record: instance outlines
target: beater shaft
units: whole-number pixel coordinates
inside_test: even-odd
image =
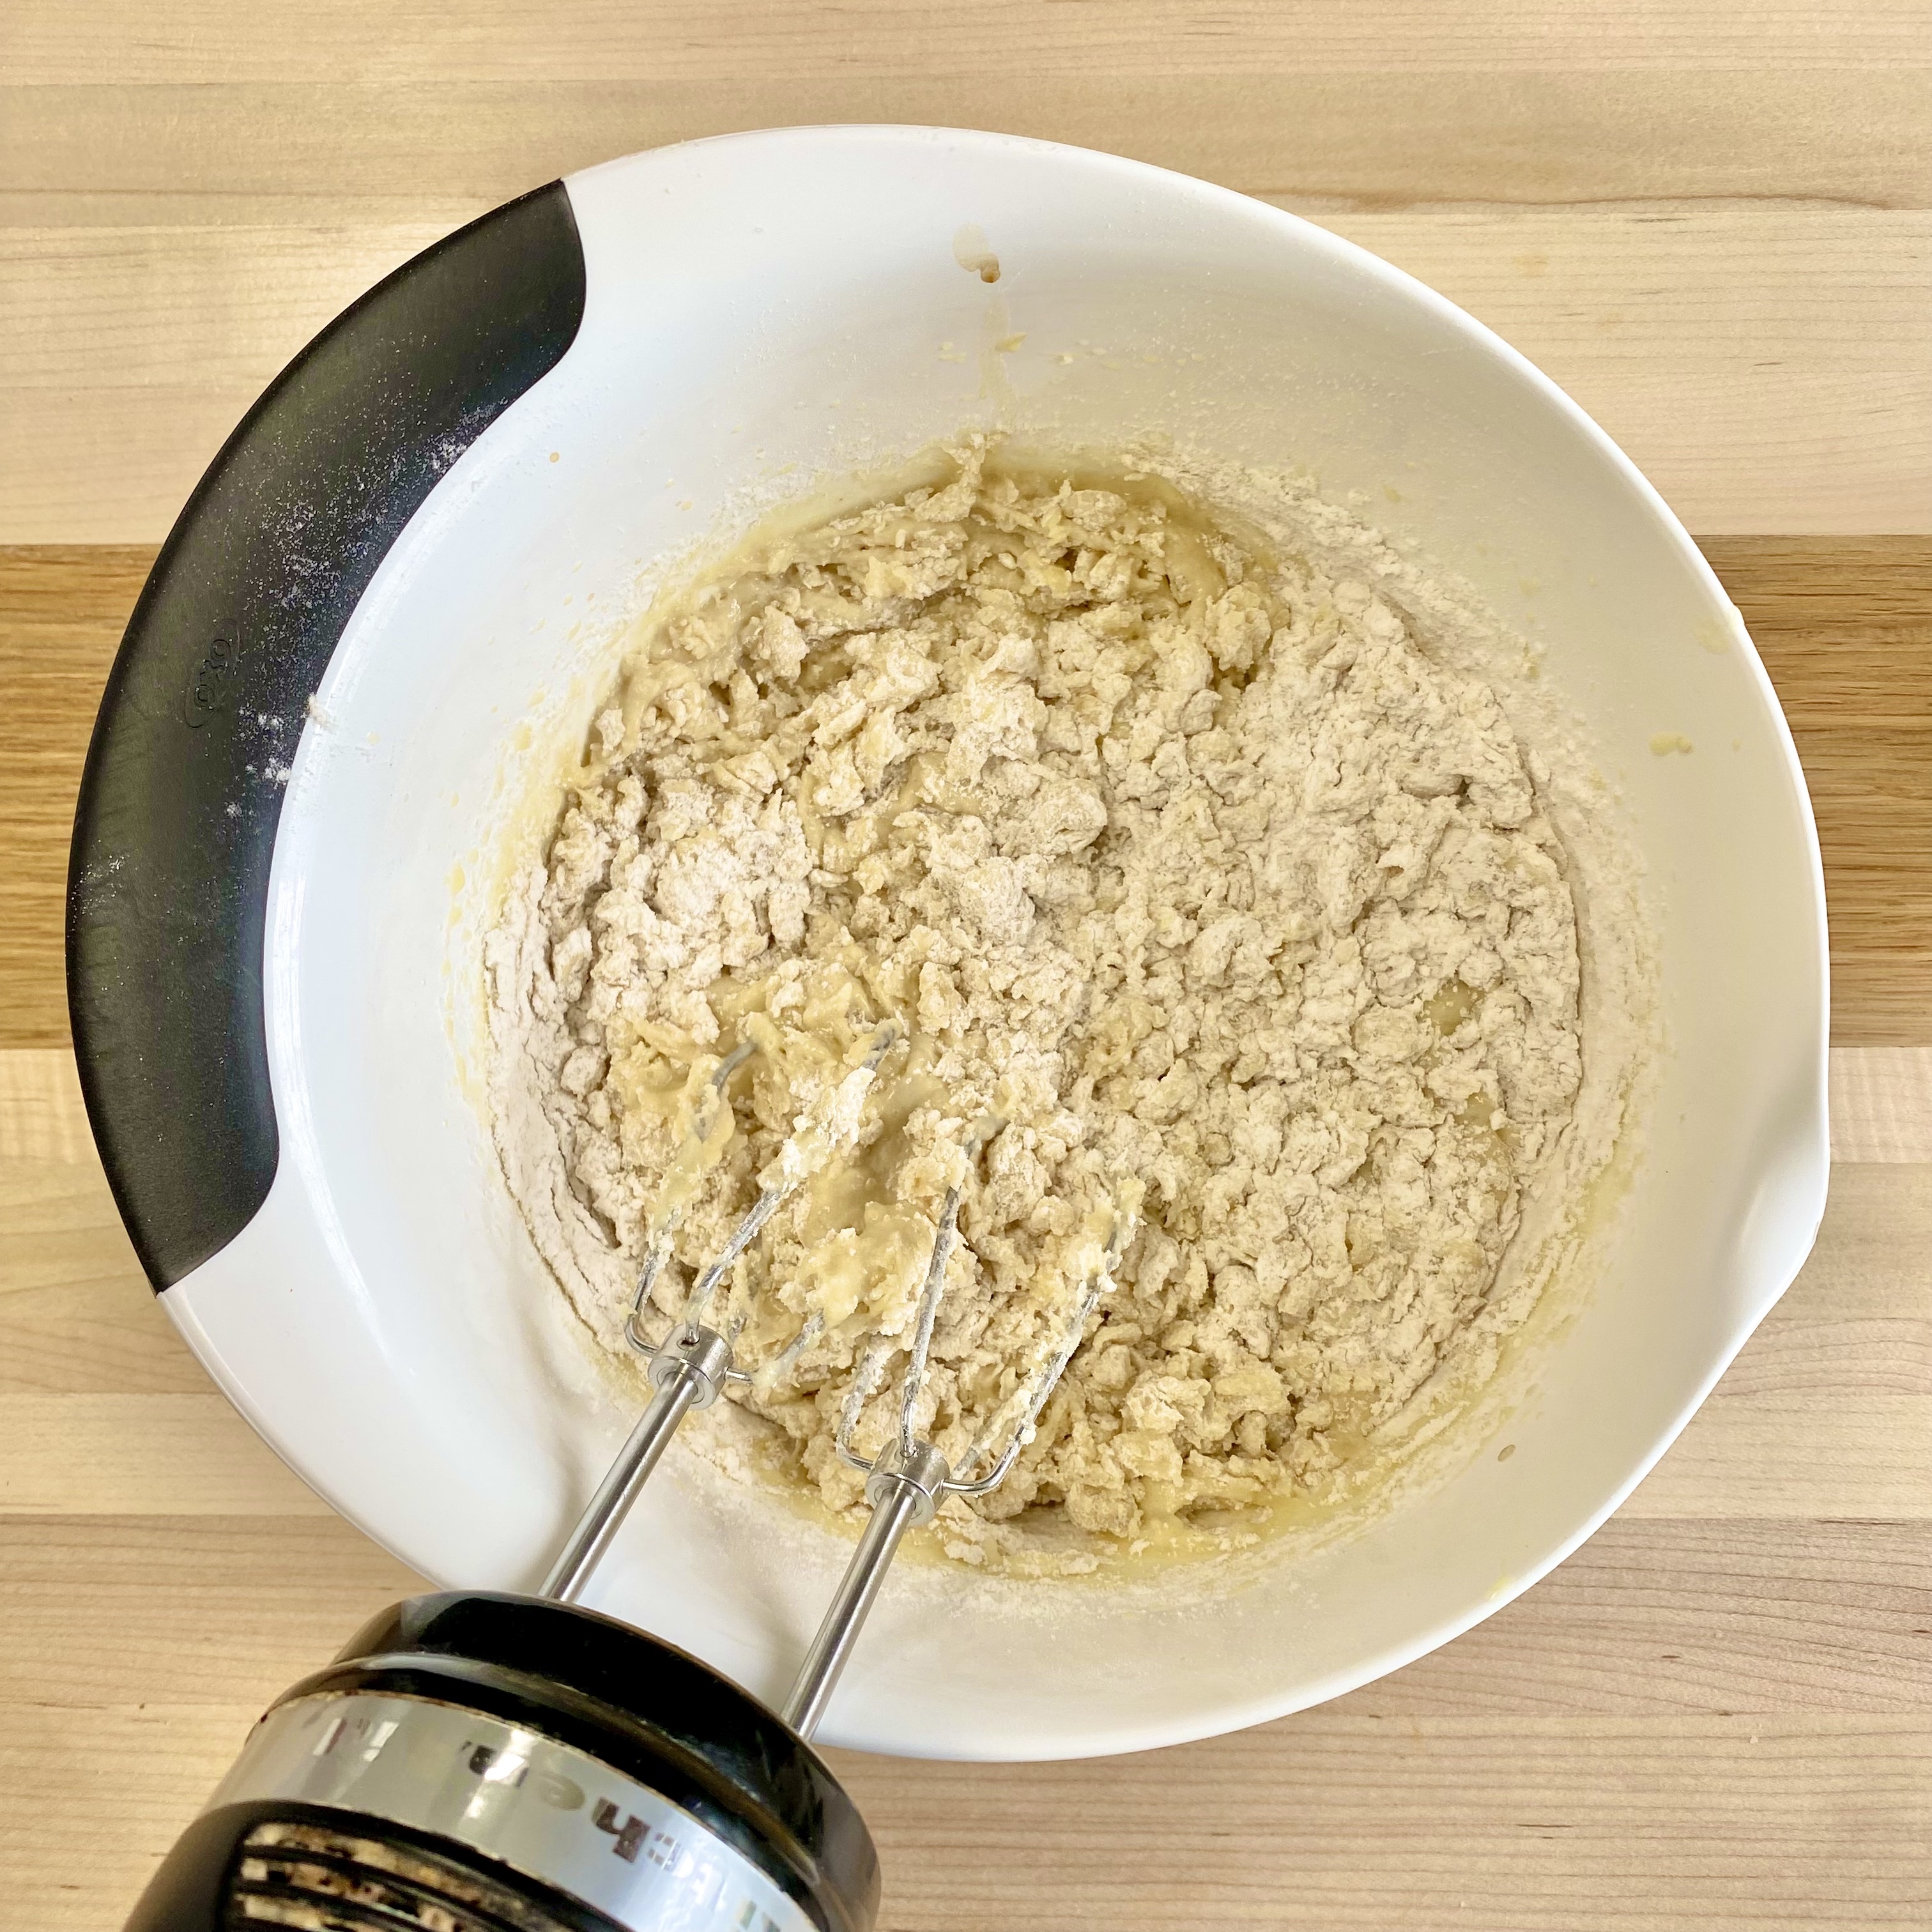
[[[541,1596],[568,1604],[575,1602],[687,1413],[715,1401],[729,1366],[731,1349],[722,1336],[694,1324],[676,1330],[652,1358],[649,1372],[656,1392],[620,1454],[607,1474],[540,1588]]]
[[[944,1459],[928,1444],[919,1444],[909,1452],[897,1450],[881,1459],[866,1485],[866,1496],[874,1510],[780,1714],[798,1734],[808,1740],[813,1736],[906,1531],[931,1520],[948,1472]]]

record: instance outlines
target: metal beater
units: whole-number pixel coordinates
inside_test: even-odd
[[[877,1029],[862,1058],[801,1120],[759,1176],[760,1194],[693,1282],[669,1334],[653,1342],[644,1319],[729,1100],[726,1085],[754,1048],[740,1046],[710,1075],[651,1222],[626,1336],[647,1362],[653,1396],[535,1597],[458,1592],[409,1600],[374,1620],[330,1666],[291,1689],[268,1711],[207,1808],[171,1851],[128,1922],[128,1932],[231,1932],[274,1924],[351,1932],[434,1925],[440,1932],[871,1932],[879,1899],[876,1852],[854,1807],[809,1743],[906,1532],[931,1520],[946,1496],[986,1496],[1010,1474],[1106,1290],[1132,1226],[1130,1206],[1118,1208],[1054,1342],[952,1466],[916,1424],[966,1179],[1000,1122],[980,1121],[962,1143],[962,1175],[945,1196],[908,1343],[880,1335],[862,1354],[836,1432],[838,1454],[865,1474],[868,1520],[778,1717],[695,1658],[578,1604],[578,1597],[686,1415],[752,1378],[733,1360],[747,1310],[731,1303],[712,1325],[720,1286],[785,1200],[856,1142],[879,1068],[901,1036],[890,1021]],[[864,1410],[901,1347],[907,1355],[890,1438],[871,1459],[852,1446]],[[825,1330],[814,1315],[764,1373],[782,1376]]]

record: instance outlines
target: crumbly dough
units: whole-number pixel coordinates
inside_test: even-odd
[[[872,1336],[906,1336],[946,1188],[965,1191],[922,1420],[956,1456],[1051,1348],[1095,1262],[1096,1230],[1137,1209],[1114,1284],[1010,1478],[983,1502],[950,1504],[954,1552],[974,1558],[1032,1526],[1136,1546],[1172,1522],[1322,1492],[1462,1360],[1494,1348],[1522,1304],[1489,1298],[1526,1199],[1569,1122],[1581,1072],[1576,913],[1539,781],[1490,684],[1448,662],[1392,604],[1150,479],[1084,488],[1052,476],[989,473],[972,446],[952,480],[772,541],[652,621],[568,796],[547,860],[520,880],[488,953],[500,1066],[500,1144],[513,1192],[578,1315],[611,1349],[704,1084],[733,1045],[753,1042],[694,1168],[687,1150],[659,1322],[753,1195],[798,1119],[847,1084],[887,1018],[902,1029],[865,1102],[858,1147],[788,1202],[738,1275],[741,1362],[767,1375],[740,1400],[780,1432],[788,1463],[836,1508],[857,1504],[860,1480],[832,1453],[839,1408]],[[770,1366],[814,1312],[824,1330],[775,1378]],[[859,1444],[878,1446],[890,1403],[868,1403]],[[962,1144],[987,1117],[1001,1124],[970,1163]]]

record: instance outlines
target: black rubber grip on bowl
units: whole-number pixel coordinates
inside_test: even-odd
[[[113,1192],[143,1264],[158,1290],[180,1280],[239,1234],[268,1196],[280,1144],[269,1080],[263,1002],[265,914],[270,868],[288,771],[314,693],[352,612],[388,550],[439,479],[500,413],[561,360],[578,334],[586,298],[584,257],[566,190],[557,182],[496,210],[409,262],[331,324],[278,378],[224,446],[175,525],[137,602],[103,697],[81,786],[68,884],[68,972],[72,1033],[90,1120]]]

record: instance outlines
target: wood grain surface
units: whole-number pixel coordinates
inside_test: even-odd
[[[154,547],[219,440],[288,356],[370,281],[456,224],[554,174],[656,142],[762,124],[868,118],[980,125],[1097,146],[1200,173],[1312,217],[1423,276],[1531,354],[1606,426],[1702,539],[1760,645],[1808,767],[1826,860],[1834,950],[1834,1192],[1814,1257],[1671,1453],[1610,1525],[1546,1582],[1454,1644],[1346,1700],[1237,1736],[1142,1757],[1020,1768],[838,1760],[885,1852],[889,1932],[1227,1928],[1690,1932],[1932,1924],[1932,0],[992,0],[968,9],[931,0],[476,0],[460,10],[406,0],[17,1],[0,11],[0,1932],[112,1928],[263,1704],[412,1580],[294,1479],[213,1390],[142,1281],[91,1146],[66,1043],[59,914],[74,789],[100,686]]]
[[[14,0],[0,16],[1,543],[156,542],[228,428],[296,348],[370,281],[458,222],[556,174],[658,142],[764,124],[875,119],[979,126],[1096,146],[1202,175],[1312,217],[1411,269],[1490,322],[1570,389],[1631,452],[1694,530],[1785,534],[1932,533],[1932,0],[1486,0],[1452,8],[1413,0],[1003,0],[967,9],[932,0],[485,0],[460,10],[371,0],[203,0],[137,13],[124,0]]]
[[[1807,770],[1822,846],[1830,898],[1834,1041],[1847,1045],[1932,1043],[1932,538],[1794,538],[1733,536],[1705,538],[1703,547],[1752,631],[1785,708]],[[68,1038],[62,965],[62,902],[74,794],[103,682],[154,551],[146,546],[0,548],[0,820],[18,838],[14,856],[0,874],[0,1047],[56,1045]]]

